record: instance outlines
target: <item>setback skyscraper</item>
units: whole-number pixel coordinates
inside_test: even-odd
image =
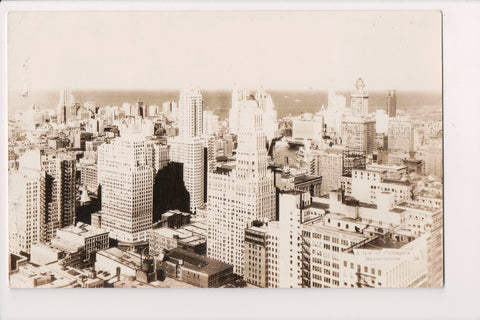
[[[235,167],[231,166],[220,167],[208,174],[208,199],[207,222],[208,226],[207,245],[207,256],[234,265],[234,273],[244,275],[244,249],[245,229],[256,220],[268,221],[275,218],[275,193],[273,175],[267,168],[267,151],[265,146],[266,138],[263,130],[262,111],[255,100],[251,99],[244,102],[240,110],[240,126],[238,132],[238,146]]]
[[[110,237],[128,243],[134,243],[147,240],[147,231],[152,227],[153,211],[153,188],[154,168],[148,163],[147,150],[147,143],[142,135],[134,135],[116,138],[109,143],[105,143],[98,147],[98,177],[102,190],[102,204],[101,227],[110,232]]]

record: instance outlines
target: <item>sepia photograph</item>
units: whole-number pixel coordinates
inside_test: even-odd
[[[442,17],[441,10],[377,11],[12,11],[7,14],[8,176],[8,282],[10,288],[438,288],[444,287],[444,196]]]

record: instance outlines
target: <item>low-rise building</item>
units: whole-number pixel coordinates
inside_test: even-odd
[[[108,232],[100,228],[99,228],[83,223],[78,222],[76,226],[69,226],[65,228],[57,230],[57,238],[62,240],[76,244],[84,247],[86,259],[91,259],[91,256],[96,252],[108,248],[109,242]]]
[[[206,239],[207,225],[200,223],[195,223],[190,225],[186,225],[176,229],[165,227],[155,228],[149,231],[148,240],[149,238],[149,255],[156,255],[160,254],[165,250],[170,250],[178,247],[200,254],[204,254],[206,251]]]
[[[194,253],[189,251],[177,248],[170,251],[165,255],[164,259],[161,263],[160,269],[164,272],[165,276],[185,282],[200,287],[206,288],[219,287],[233,280],[233,266]]]

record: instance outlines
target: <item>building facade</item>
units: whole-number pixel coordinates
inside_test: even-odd
[[[99,182],[102,188],[102,210],[101,227],[110,232],[110,237],[124,242],[131,243],[147,240],[147,231],[152,227],[153,211],[153,184],[154,172],[152,166],[147,161],[145,141],[142,136],[132,135],[127,138],[121,137],[116,138],[109,143],[102,144],[98,149],[98,174]]]
[[[353,117],[365,115],[369,113],[368,104],[368,93],[365,88],[365,84],[362,78],[358,78],[354,85],[354,89],[351,93],[351,113]]]
[[[390,118],[388,124],[388,148],[389,152],[402,152],[407,153],[413,150],[413,131],[412,122],[409,117],[400,117]]]
[[[266,140],[262,125],[262,112],[255,100],[248,100],[242,107],[240,114],[240,126],[238,134],[238,146],[235,167],[225,168],[218,168],[208,174],[208,201],[207,222],[208,226],[207,243],[207,256],[234,266],[234,272],[240,275],[244,275],[244,244],[245,230],[254,220],[267,221],[275,218],[275,194],[273,178],[273,173],[267,170],[267,161]]]
[[[375,149],[375,141],[376,135],[375,124],[375,120],[363,117],[346,117],[342,122],[342,144],[351,150],[363,151],[370,155]]]

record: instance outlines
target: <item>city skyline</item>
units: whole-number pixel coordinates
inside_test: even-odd
[[[229,89],[236,83],[241,87],[264,87],[268,89],[323,90],[334,88],[341,90],[351,90],[351,79],[362,76],[370,90],[414,90],[441,91],[442,83],[441,44],[441,12],[364,12],[360,15],[349,12],[223,12],[219,14],[211,12],[194,13],[190,12],[111,12],[107,13],[77,12],[59,13],[45,12],[9,14],[8,77],[10,91],[58,89],[63,86],[75,89],[170,89],[193,86],[205,89]],[[62,51],[56,47],[62,43]],[[117,30],[131,30],[121,33]],[[205,76],[214,73],[215,77]]]
[[[44,42],[41,50],[22,63],[24,88],[18,91],[23,103],[11,101],[8,128],[9,221],[10,287],[79,288],[193,287],[210,288],[378,288],[443,287],[443,135],[442,108],[435,96],[419,89],[441,84],[438,39],[432,34],[441,31],[440,16],[434,11],[410,14],[403,12],[295,12],[287,14],[280,12],[49,13],[15,17],[8,24],[13,33],[9,47],[23,54],[30,50],[29,44],[21,51],[19,31],[41,24],[40,32],[55,40]],[[39,101],[30,91],[41,71],[45,86],[61,86],[55,103]],[[239,79],[227,93],[217,89],[207,93],[201,90],[234,80]],[[174,91],[163,94],[150,88],[158,85],[175,87]],[[319,94],[315,87],[302,88],[313,81],[329,94]],[[96,88],[91,92],[75,89],[87,83]],[[409,82],[418,92],[408,94],[403,88]],[[141,87],[138,92],[121,90],[124,85]],[[9,73],[11,86],[18,85],[15,73]],[[109,93],[101,91],[104,84],[117,88]],[[409,102],[406,108],[399,101],[408,95]],[[26,98],[34,101],[22,113]],[[128,22],[119,33],[117,21]],[[387,90],[371,92],[383,84]],[[275,92],[271,87],[286,87]],[[153,94],[142,97],[150,89]]]

